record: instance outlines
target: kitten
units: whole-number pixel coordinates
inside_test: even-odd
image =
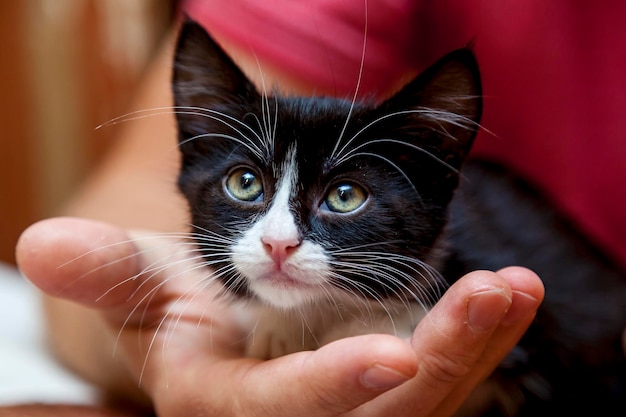
[[[221,282],[251,329],[248,355],[269,358],[300,350],[313,349],[338,338],[364,333],[383,332],[409,338],[417,322],[452,282],[473,269],[495,269],[516,264],[531,267],[543,278],[547,289],[546,300],[528,334],[483,387],[484,394],[465,409],[467,415],[547,415],[589,411],[609,415],[624,415],[626,400],[626,362],[620,348],[620,333],[626,322],[626,284],[621,273],[590,245],[537,193],[500,168],[484,163],[464,163],[478,129],[482,108],[479,68],[470,49],[452,51],[383,103],[319,97],[286,97],[261,93],[201,27],[188,20],[182,29],[175,59],[173,83],[182,165],[178,185],[189,204],[193,226],[206,237],[197,243],[214,278]]]

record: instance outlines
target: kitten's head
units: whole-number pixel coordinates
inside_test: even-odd
[[[481,111],[481,91],[479,73],[473,53],[465,48],[447,55],[389,99],[377,105],[332,98],[269,96],[260,92],[200,26],[188,20],[182,29],[175,60],[173,85],[182,161],[179,186],[189,203],[194,230],[203,259],[230,292],[281,308],[290,308],[323,298],[334,298],[346,295],[374,300],[428,298],[437,280],[426,264],[435,262],[434,246],[445,224],[447,207],[458,181],[458,171],[476,134]]]

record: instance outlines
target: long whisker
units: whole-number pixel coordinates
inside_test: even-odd
[[[355,147],[348,152],[341,159],[337,161],[337,164],[341,164],[350,159],[355,155],[363,154],[361,153],[357,153],[357,151],[368,146],[380,143],[390,143],[397,144],[411,148],[426,155],[430,157],[435,161],[439,163],[450,170],[452,172],[457,173],[460,171],[441,159],[432,153],[420,147],[410,143],[396,139],[388,138],[379,139],[371,140],[360,145]]]
[[[262,151],[256,145],[247,143],[247,141],[242,140],[230,135],[214,133],[207,133],[203,134],[200,134],[180,142],[179,147],[185,144],[199,139],[210,138],[218,138],[227,139],[240,144],[245,147],[254,154],[260,159],[264,158]]]
[[[367,156],[380,159],[387,163],[391,166],[396,170],[397,170],[399,174],[403,176],[406,180],[415,193],[420,203],[423,205],[424,203],[419,192],[407,174],[399,166],[389,159],[381,155],[373,153],[367,152],[360,152],[356,153],[346,159],[350,159],[354,157],[363,156]]]
[[[264,132],[264,141],[267,152],[268,158],[271,154],[271,150],[274,149],[276,129],[277,129],[278,117],[278,99],[274,97],[275,111],[275,118],[272,127],[269,94],[265,80],[265,74],[261,66],[258,56],[254,52],[254,55],[261,79],[261,87],[262,91],[261,100],[261,114],[263,122],[262,125],[257,117],[257,122],[261,131]]]
[[[241,139],[226,135],[222,136],[215,135],[212,137],[219,137],[236,140],[242,144],[247,141],[246,147],[262,159],[269,157],[269,153],[268,142],[251,127],[243,121],[239,120],[234,117],[222,112],[206,108],[194,106],[171,106],[167,107],[158,107],[130,112],[124,115],[112,119],[96,127],[98,129],[111,125],[160,115],[171,114],[187,115],[205,117],[214,120],[223,124],[235,132]],[[244,131],[251,134],[261,146],[258,145]],[[264,153],[261,147],[262,146],[266,152]]]
[[[332,151],[331,160],[335,161],[340,160],[343,154],[358,137],[373,126],[387,119],[394,117],[410,114],[419,114],[437,121],[444,121],[455,126],[467,129],[473,126],[480,129],[480,125],[473,120],[469,118],[455,113],[428,108],[417,108],[413,109],[398,111],[386,114],[375,119],[366,125],[354,134],[341,148],[338,152]],[[456,140],[456,138],[450,136],[451,139]]]
[[[338,138],[336,142],[333,150],[331,154],[331,159],[333,159],[336,151],[342,140],[352,115],[355,106],[357,101],[361,83],[362,79],[364,65],[365,61],[367,41],[368,31],[368,1],[364,0],[364,7],[365,19],[363,41],[362,52],[358,75],[357,82],[355,90],[346,119]]]
[[[214,120],[226,123],[226,120],[238,124],[243,128],[247,130],[256,137],[260,141],[261,139],[257,132],[245,123],[238,119],[225,113],[211,109],[197,106],[163,106],[133,111],[113,118],[99,125],[95,129],[97,130],[108,126],[135,120],[162,115],[179,114],[186,114],[195,115],[213,118]]]
[[[393,329],[394,334],[397,334],[396,324],[395,326],[394,316],[386,302],[381,296],[364,284],[358,281],[347,279],[343,274],[337,273],[333,273],[332,276],[335,285],[347,292],[355,295],[354,301],[361,300],[360,306],[364,307],[370,318],[370,323],[374,322],[374,311],[368,300],[373,300],[377,305],[381,307],[389,319]],[[356,271],[352,271],[352,274],[366,278],[367,276],[364,272]],[[356,290],[359,294],[353,294]],[[355,307],[359,307],[355,302]]]

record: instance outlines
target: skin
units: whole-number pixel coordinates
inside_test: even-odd
[[[187,289],[199,279],[191,270],[179,276],[171,269],[145,273],[157,262],[181,250],[164,232],[186,232],[186,209],[174,186],[178,162],[173,115],[144,118],[125,124],[120,145],[64,210],[69,217],[52,218],[35,224],[24,232],[15,251],[21,271],[44,293],[51,348],[72,369],[117,396],[145,406],[153,406],[160,417],[225,415],[229,416],[447,416],[452,414],[516,343],[532,321],[545,292],[539,278],[526,268],[512,267],[497,272],[475,271],[455,283],[416,329],[410,342],[387,335],[367,335],[340,340],[314,351],[302,352],[267,361],[242,357],[244,332],[230,317],[228,307],[217,303],[211,290],[199,291],[194,298],[185,297]],[[169,85],[172,40],[154,64],[135,105],[139,109],[171,105]],[[256,60],[224,44],[253,79],[258,79]],[[300,92],[303,87],[281,80],[280,88]],[[72,415],[66,410],[46,409],[46,415]],[[266,69],[265,84],[279,77]]]

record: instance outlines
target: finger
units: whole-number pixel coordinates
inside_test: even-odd
[[[511,288],[511,305],[498,320],[494,320],[497,325],[494,330],[478,338],[474,344],[476,349],[472,355],[466,359],[471,371],[454,386],[446,401],[442,401],[433,415],[449,416],[469,395],[498,365],[504,357],[516,344],[530,325],[544,296],[544,288],[540,279],[531,271],[524,268],[512,267],[498,271],[493,277],[502,280]],[[472,326],[470,314],[470,308],[477,310],[479,315],[490,316],[488,315],[498,316],[498,311],[493,309],[493,306],[477,298],[478,303],[473,306],[468,306],[468,327]]]
[[[23,232],[16,247],[16,259],[23,274],[39,288],[50,295],[67,299],[89,306],[104,308],[124,303],[136,289],[139,283],[128,279],[139,272],[137,249],[124,231],[108,224],[89,220],[74,218],[52,218],[35,223]],[[121,281],[126,279],[124,284],[120,285]]]
[[[541,283],[531,271],[520,269],[512,269],[502,274],[484,271],[479,271],[466,275],[451,287],[415,330],[412,343],[419,362],[418,373],[414,379],[373,402],[380,415],[428,415],[451,415],[481,380],[493,370],[504,354],[511,349],[531,321],[542,296]],[[504,321],[507,327],[499,327]]]
[[[498,271],[497,275],[505,280],[511,288],[512,300],[511,305],[494,332],[480,359],[482,361],[497,364],[513,347],[525,332],[535,316],[537,309],[545,296],[545,290],[539,277],[533,272],[525,268],[515,267],[510,267]]]
[[[339,340],[312,352],[302,352],[263,362],[251,359],[223,360],[201,366],[186,366],[187,370],[194,370],[193,376],[179,374],[161,378],[159,383],[151,387],[151,397],[157,399],[157,410],[164,415],[189,415],[193,413],[205,415],[248,415],[251,409],[256,417],[270,416],[274,417],[303,415],[334,416],[342,414],[409,380],[417,370],[416,357],[409,345],[400,339],[385,335],[368,335]],[[193,410],[180,410],[180,404],[193,405]]]
[[[298,399],[300,403],[291,412],[282,415],[338,415],[353,409],[390,389],[402,384],[414,376],[417,370],[416,356],[405,342],[394,337],[378,335],[379,336],[365,336],[345,339],[329,345],[308,356],[301,364],[292,365],[291,370],[287,367],[275,368],[283,373],[283,378],[292,380],[289,388],[282,393],[267,389],[261,382],[265,377],[263,373],[257,374],[260,380],[252,383],[259,394],[258,398],[268,398],[273,392],[274,398],[268,403],[261,403],[257,405],[267,407],[268,415],[276,415],[283,403],[282,395],[286,394]]]
[[[450,398],[465,399],[478,384],[489,376],[502,360],[518,342],[530,325],[536,314],[537,310],[545,295],[545,290],[543,284],[537,275],[528,269],[517,267],[509,267],[496,272],[500,277],[504,278],[511,287],[512,295],[512,301],[511,306],[492,335],[483,352],[474,365],[474,371],[472,375],[456,386],[450,395]],[[439,414],[434,415],[450,415],[451,411],[457,409],[446,407],[445,402]]]
[[[511,288],[513,296],[513,301],[511,307],[502,321],[501,325],[506,328],[510,325],[516,325],[521,320],[529,318],[533,318],[537,308],[542,301],[545,295],[545,289],[541,280],[534,272],[526,268],[520,267],[509,267],[497,271],[497,274],[505,280]]]

